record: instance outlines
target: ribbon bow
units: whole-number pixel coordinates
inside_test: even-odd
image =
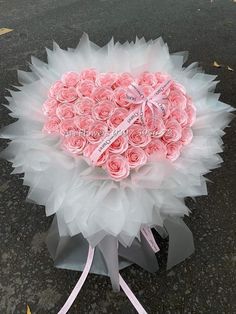
[[[140,117],[142,123],[145,124],[145,118],[144,120],[146,106],[149,107],[153,115],[153,121],[155,121],[155,115],[154,108],[162,109],[161,110],[164,116],[165,112],[165,108],[163,105],[164,93],[170,86],[173,81],[169,80],[163,83],[147,97],[144,95],[143,91],[140,86],[139,86],[134,83],[128,87],[128,91],[126,95],[127,101],[133,104],[141,105],[141,108],[138,107],[131,112],[123,121],[122,123],[115,128],[115,130],[106,136],[103,140],[96,148],[93,152],[90,157],[91,163],[95,164],[105,150],[125,131]]]
[[[156,89],[148,96],[145,96],[145,95],[141,86],[139,86],[135,83],[133,83],[128,87],[128,91],[126,95],[127,99],[127,101],[133,104],[140,105],[141,105],[140,110],[140,118],[142,123],[145,124],[145,115],[146,107],[150,108],[150,109],[154,119],[155,118],[155,114],[154,109],[157,108],[157,109],[162,111],[163,115],[165,114],[165,108],[162,103],[162,102],[165,98],[164,94],[167,89],[169,88],[172,83],[172,80],[168,79],[170,80],[165,81]]]

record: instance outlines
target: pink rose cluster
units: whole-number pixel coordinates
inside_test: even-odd
[[[125,118],[138,106],[127,100],[127,90],[133,81],[140,86],[145,96],[149,95],[170,77],[166,74],[162,73],[143,72],[135,78],[129,73],[100,73],[94,69],[88,68],[79,73],[73,72],[66,73],[50,87],[47,99],[44,103],[42,109],[46,117],[43,129],[44,133],[60,135],[62,148],[75,156],[82,156],[87,160],[105,137],[116,129]],[[191,142],[193,135],[191,127],[195,121],[196,110],[191,99],[187,94],[183,86],[173,80],[159,106],[152,110],[147,106],[144,117],[144,121],[139,118],[102,153],[95,165],[104,168],[113,180],[119,181],[129,176],[131,170],[136,169],[145,164],[154,156],[175,161],[179,156],[183,147]]]

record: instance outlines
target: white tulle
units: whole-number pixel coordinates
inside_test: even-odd
[[[167,215],[176,216],[183,216],[190,213],[184,202],[184,198],[207,194],[206,180],[204,176],[211,169],[218,167],[222,161],[218,153],[222,152],[222,142],[221,138],[224,134],[223,130],[230,120],[232,108],[218,100],[219,95],[213,93],[216,85],[215,76],[204,74],[194,63],[186,68],[181,67],[186,60],[186,53],[169,54],[168,48],[161,38],[147,42],[143,39],[136,39],[135,43],[114,43],[112,39],[106,46],[101,48],[89,41],[88,37],[84,35],[76,49],[61,50],[58,45],[54,44],[53,51],[47,49],[48,59],[48,65],[32,57],[31,73],[19,71],[19,81],[22,85],[17,92],[11,92],[12,97],[8,98],[12,117],[18,118],[18,121],[5,128],[1,137],[11,139],[11,143],[4,152],[4,156],[13,163],[14,169],[13,173],[24,173],[24,184],[30,186],[28,198],[40,204],[45,205],[47,215],[56,214],[58,218],[60,235],[75,235],[81,232],[94,247],[106,234],[114,235],[125,245],[130,245],[135,237],[139,237],[140,228],[142,224],[153,225],[162,225],[164,219]],[[184,85],[188,94],[192,97],[197,110],[197,119],[193,126],[194,138],[190,145],[186,146],[179,159],[173,163],[166,161],[154,161],[132,174],[129,178],[118,183],[107,178],[96,168],[90,168],[83,159],[75,159],[61,150],[59,146],[59,139],[42,134],[42,129],[44,118],[41,110],[43,102],[46,100],[49,87],[67,71],[79,71],[92,66],[102,72],[109,71],[139,73],[144,70],[165,72],[170,74],[174,79]]]

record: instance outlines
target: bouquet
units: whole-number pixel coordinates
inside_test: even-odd
[[[21,85],[18,92],[12,91],[9,103],[10,115],[18,120],[3,130],[2,137],[12,140],[2,155],[13,163],[14,173],[24,173],[24,183],[30,187],[28,199],[45,206],[47,215],[55,215],[47,240],[47,245],[57,267],[83,271],[77,285],[59,313],[66,313],[75,299],[89,272],[110,276],[113,290],[122,288],[139,313],[146,313],[118,272],[134,262],[152,273],[159,269],[155,254],[159,249],[150,228],[155,228],[162,237],[169,237],[167,268],[174,266],[192,254],[194,250],[192,233],[183,221],[183,217],[190,213],[183,200],[187,197],[194,197],[207,194],[206,179],[204,175],[221,164],[223,130],[232,118],[232,108],[219,100],[219,95],[215,94],[215,76],[204,74],[196,63],[184,68],[186,53],[169,54],[168,47],[161,39],[147,41],[137,38],[135,42],[122,44],[111,41],[101,48],[89,41],[88,36],[84,35],[75,49],[62,50],[54,43],[53,50],[47,50],[48,64],[32,57],[31,72],[18,72]]]

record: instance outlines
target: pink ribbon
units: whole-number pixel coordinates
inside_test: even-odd
[[[142,228],[141,231],[147,241],[154,252],[155,253],[156,253],[160,250],[157,244],[150,228],[146,226]]]
[[[93,261],[94,253],[94,248],[92,248],[89,244],[89,248],[88,255],[85,267],[82,274],[67,300],[64,305],[58,313],[59,314],[66,314],[69,310],[71,306],[76,298],[82,287],[87,277],[91,267]]]
[[[88,257],[87,258],[86,264],[81,276],[64,305],[58,313],[59,314],[66,314],[69,310],[81,289],[86,279],[91,267],[93,261],[94,255],[94,248],[93,248],[89,245]],[[130,289],[120,274],[119,275],[119,283],[122,289],[129,299],[139,314],[147,314],[147,313],[135,296]]]
[[[138,313],[141,314],[147,314],[147,313],[143,307],[137,299],[122,277],[121,276],[119,273],[119,282],[122,289],[133,305]]]
[[[127,97],[127,101],[131,103],[139,106],[135,109],[125,118],[121,124],[117,127],[107,136],[106,136],[93,152],[90,157],[92,164],[96,164],[96,163],[100,157],[111,144],[120,136],[121,136],[139,117],[144,125],[145,121],[145,111],[146,107],[150,108],[154,118],[155,117],[154,108],[157,108],[161,110],[164,115],[165,113],[165,108],[161,102],[164,97],[164,93],[170,86],[172,82],[171,80],[165,81],[155,90],[147,97],[143,94],[142,88],[135,83],[131,84],[128,88]]]
[[[141,86],[139,86],[135,83],[133,83],[128,87],[127,100],[129,102],[133,104],[141,105],[140,110],[140,117],[143,124],[145,124],[145,115],[146,107],[148,107],[151,111],[154,117],[154,109],[156,108],[161,110],[163,114],[165,114],[165,110],[163,106],[163,105],[159,102],[163,100],[163,95],[165,91],[169,88],[172,82],[170,79],[166,81],[165,81],[155,90],[148,96],[145,96]]]

